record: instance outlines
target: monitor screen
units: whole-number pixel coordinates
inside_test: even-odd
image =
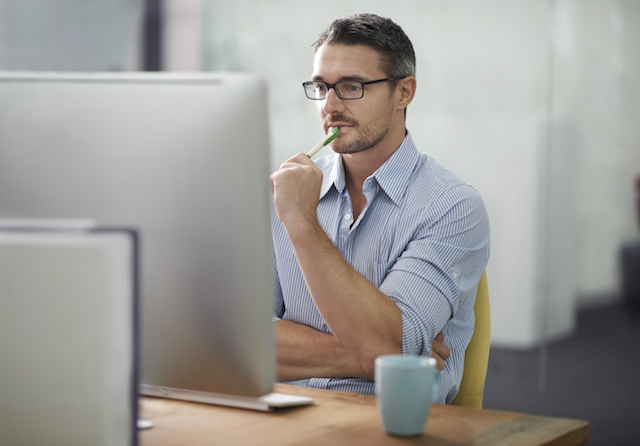
[[[257,74],[241,73],[176,74],[168,73],[40,73],[0,72],[0,218],[91,219],[100,225],[133,227],[139,229],[141,249],[141,383],[172,388],[257,397],[270,391],[275,379],[275,359],[272,320],[272,271],[268,181],[269,169],[269,135],[266,79]]]

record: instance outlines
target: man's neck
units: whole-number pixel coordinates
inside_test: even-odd
[[[384,140],[385,145],[379,145],[368,150],[352,154],[341,154],[345,173],[345,183],[351,199],[354,223],[366,205],[366,199],[362,191],[364,181],[382,166],[395,152],[403,142],[406,135],[406,130],[403,125],[401,132],[397,131]]]
[[[385,140],[376,146],[364,151],[352,154],[341,154],[345,173],[345,179],[347,187],[350,192],[355,189],[361,192],[364,181],[382,166],[395,152],[403,142],[406,135],[406,130],[403,126],[400,130],[388,135]]]

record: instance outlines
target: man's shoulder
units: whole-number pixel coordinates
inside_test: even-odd
[[[420,157],[413,175],[413,190],[418,193],[426,193],[432,201],[448,197],[468,198],[472,197],[481,199],[479,192],[472,186],[452,171],[438,163],[434,158],[430,157],[423,153],[420,153]]]

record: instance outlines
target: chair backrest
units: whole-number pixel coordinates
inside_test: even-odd
[[[451,404],[461,406],[482,408],[483,394],[489,359],[491,326],[490,321],[490,306],[486,272],[484,272],[479,281],[474,309],[475,317],[475,326],[474,333],[465,354],[463,377],[458,394]]]

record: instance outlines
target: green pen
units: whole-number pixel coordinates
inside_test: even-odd
[[[340,131],[339,127],[335,127],[332,132],[328,134],[306,154],[310,158],[315,155],[318,151],[328,144],[339,135]]]

